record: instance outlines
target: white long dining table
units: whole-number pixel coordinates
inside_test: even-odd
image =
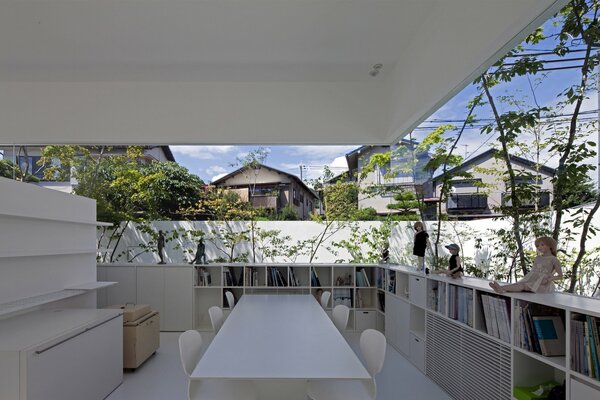
[[[370,379],[370,375],[349,345],[313,296],[309,295],[265,294],[250,294],[243,296],[230,314],[198,363],[192,374],[192,379],[245,379],[254,380],[259,389],[260,399],[278,398],[295,399],[306,399],[305,393],[306,381],[310,379]]]

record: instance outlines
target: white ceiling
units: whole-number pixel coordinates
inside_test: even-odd
[[[201,144],[284,143],[363,144],[390,143],[404,135],[561,6],[565,0],[131,0],[0,0],[0,143],[88,143]],[[375,63],[384,64],[380,74],[374,78],[368,74]]]

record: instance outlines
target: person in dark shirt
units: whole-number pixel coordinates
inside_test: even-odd
[[[420,271],[426,272],[424,266],[424,260],[426,249],[430,246],[428,233],[425,231],[424,224],[419,221],[414,224],[415,233],[414,238],[413,256],[414,255],[418,257],[417,269]]]
[[[460,251],[460,247],[457,244],[453,243],[445,246],[450,252],[451,256],[449,260],[449,265],[448,270],[444,272],[448,276],[454,278],[461,278],[464,271],[461,264],[460,256],[458,255]]]

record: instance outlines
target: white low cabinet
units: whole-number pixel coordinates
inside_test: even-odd
[[[410,305],[407,301],[401,299],[394,295],[386,294],[386,305],[385,322],[386,336],[391,345],[405,355],[409,355],[410,344],[409,337]]]
[[[0,321],[0,398],[4,400],[100,400],[106,398],[122,381],[122,353],[123,349],[122,336],[122,313],[116,310],[74,309],[36,311]]]
[[[184,331],[193,328],[193,281],[194,271],[192,267],[167,266],[163,267],[153,266],[137,266],[137,304],[150,304],[152,308],[160,313],[160,331]]]

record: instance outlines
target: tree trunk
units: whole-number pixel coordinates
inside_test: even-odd
[[[521,202],[516,192],[516,182],[515,173],[513,169],[512,164],[508,150],[506,134],[501,120],[493,98],[490,93],[487,79],[484,73],[482,76],[482,85],[485,91],[488,101],[493,112],[499,134],[500,135],[499,140],[502,146],[502,155],[504,159],[509,177],[511,196],[511,212],[513,220],[513,232],[517,246],[520,267],[524,275],[527,273],[527,269],[525,261],[525,257],[522,240],[520,232],[520,208]]]
[[[583,225],[580,241],[579,251],[576,259],[572,267],[571,281],[567,292],[573,293],[576,285],[577,279],[578,269],[584,256],[586,252],[585,246],[590,225],[592,221],[594,215],[600,206],[600,194],[596,200],[585,221]]]

